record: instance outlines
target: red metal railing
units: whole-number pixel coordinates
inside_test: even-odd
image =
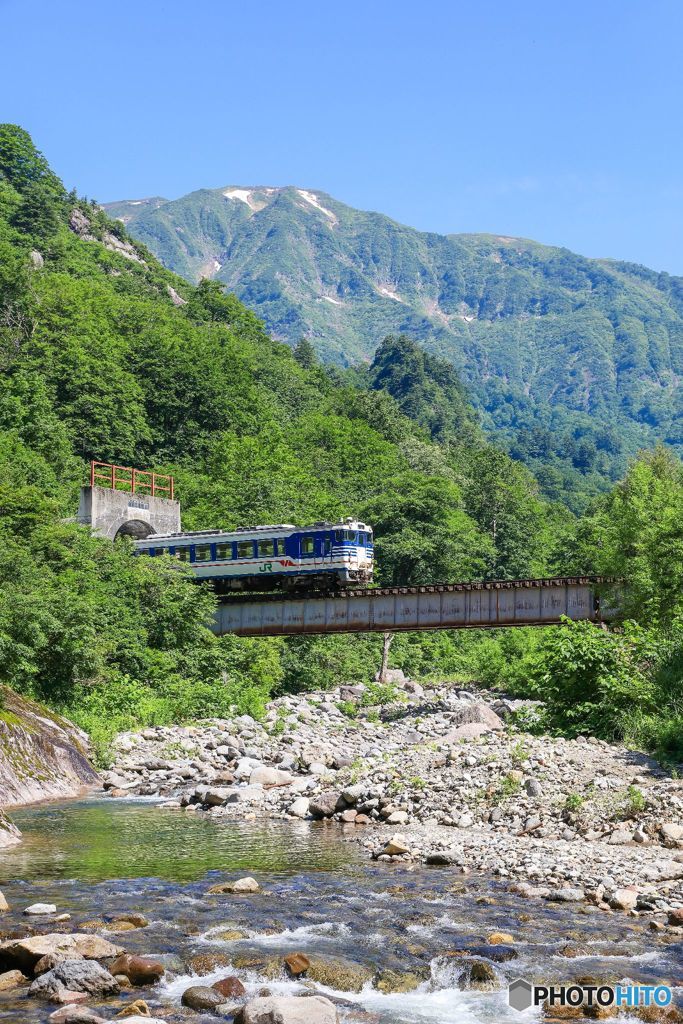
[[[95,461],[91,461],[90,472],[90,485],[105,487],[116,490],[123,490],[133,493],[151,494],[151,496],[159,496],[174,499],[174,478],[168,475],[158,474],[152,471],[139,470],[132,467],[125,467]]]

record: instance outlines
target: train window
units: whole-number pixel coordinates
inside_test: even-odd
[[[228,542],[229,543],[218,543],[216,546],[216,560],[227,560],[232,559],[232,544]]]
[[[185,547],[177,547],[175,551],[175,556],[181,561],[189,561],[190,549],[186,545]]]
[[[285,542],[284,538],[277,540],[277,551],[278,555],[283,556],[286,554]]]
[[[362,532],[358,534],[358,542],[359,546],[365,546],[366,540],[365,533],[364,535]]]
[[[237,558],[246,558],[253,557],[254,549],[254,541],[243,541],[237,543]]]
[[[302,537],[301,544],[301,552],[302,556],[309,556],[314,554],[315,546],[314,537],[309,535]]]
[[[257,545],[258,549],[258,557],[272,557],[275,553],[275,542],[271,538],[266,540],[259,540]]]
[[[340,543],[343,539],[343,531],[337,530],[334,533],[334,538],[335,542]]]
[[[327,556],[331,555],[331,539],[329,536],[325,536],[323,543],[323,554]]]
[[[355,532],[351,531],[344,531],[344,540],[354,542],[356,541],[356,536]]]
[[[211,544],[203,544],[201,545],[195,545],[195,556],[194,558],[195,562],[203,562],[211,560]]]

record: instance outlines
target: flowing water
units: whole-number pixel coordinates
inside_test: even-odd
[[[383,994],[368,980],[359,993],[319,988],[339,1003],[340,1018],[347,1024],[493,1024],[536,1019],[534,1010],[522,1015],[508,1009],[505,986],[512,979],[565,982],[588,976],[610,983],[623,979],[683,986],[683,945],[668,944],[648,931],[645,923],[622,914],[607,915],[588,906],[570,907],[520,899],[489,878],[457,875],[448,869],[374,864],[342,838],[341,827],[332,825],[214,822],[140,801],[87,800],[31,808],[12,814],[25,836],[23,844],[0,854],[0,885],[14,911],[0,918],[4,932],[27,924],[20,910],[34,901],[54,903],[73,918],[62,930],[73,931],[92,918],[114,919],[119,912],[141,911],[150,921],[149,927],[109,937],[131,951],[155,956],[168,966],[162,985],[139,992],[166,1021],[189,1020],[180,1010],[180,995],[198,979],[184,964],[197,953],[222,952],[239,961],[238,969],[220,967],[205,979],[208,984],[231,973],[239,975],[252,995],[265,985],[276,993],[303,991],[305,986],[272,973],[282,955],[296,951],[379,970],[410,972],[422,978],[418,989],[406,994]],[[0,993],[0,1023],[46,1022],[53,1008],[9,993]],[[465,988],[466,950],[493,965],[501,988],[482,993]],[[264,891],[241,897],[204,895],[211,884],[249,874],[256,876]],[[481,948],[488,934],[499,929],[513,933],[515,958],[500,962],[495,947]],[[133,998],[129,992],[101,1007],[108,1018]],[[559,950],[569,942],[582,954],[568,959]],[[190,1015],[194,1022],[216,1021],[217,1017]]]

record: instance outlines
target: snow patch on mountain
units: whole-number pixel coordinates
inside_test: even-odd
[[[298,194],[307,202],[321,212],[330,219],[333,224],[337,224],[337,217],[333,212],[323,206],[322,205],[315,194],[309,191],[301,189],[297,189]]]
[[[251,190],[236,188],[229,188],[223,191],[223,195],[227,198],[238,200],[244,202],[251,210],[255,209],[255,205],[251,198],[252,193]]]
[[[377,290],[380,294],[393,300],[401,303],[406,304],[405,300],[399,296],[396,291],[385,286],[377,285]]]

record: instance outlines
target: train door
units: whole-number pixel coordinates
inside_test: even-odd
[[[320,533],[315,536],[315,553],[314,560],[316,569],[325,570],[329,568],[332,560],[332,547],[331,538],[329,533]]]
[[[323,567],[328,567],[332,561],[332,537],[330,533],[326,533],[321,535],[320,536],[319,541],[320,559]]]

